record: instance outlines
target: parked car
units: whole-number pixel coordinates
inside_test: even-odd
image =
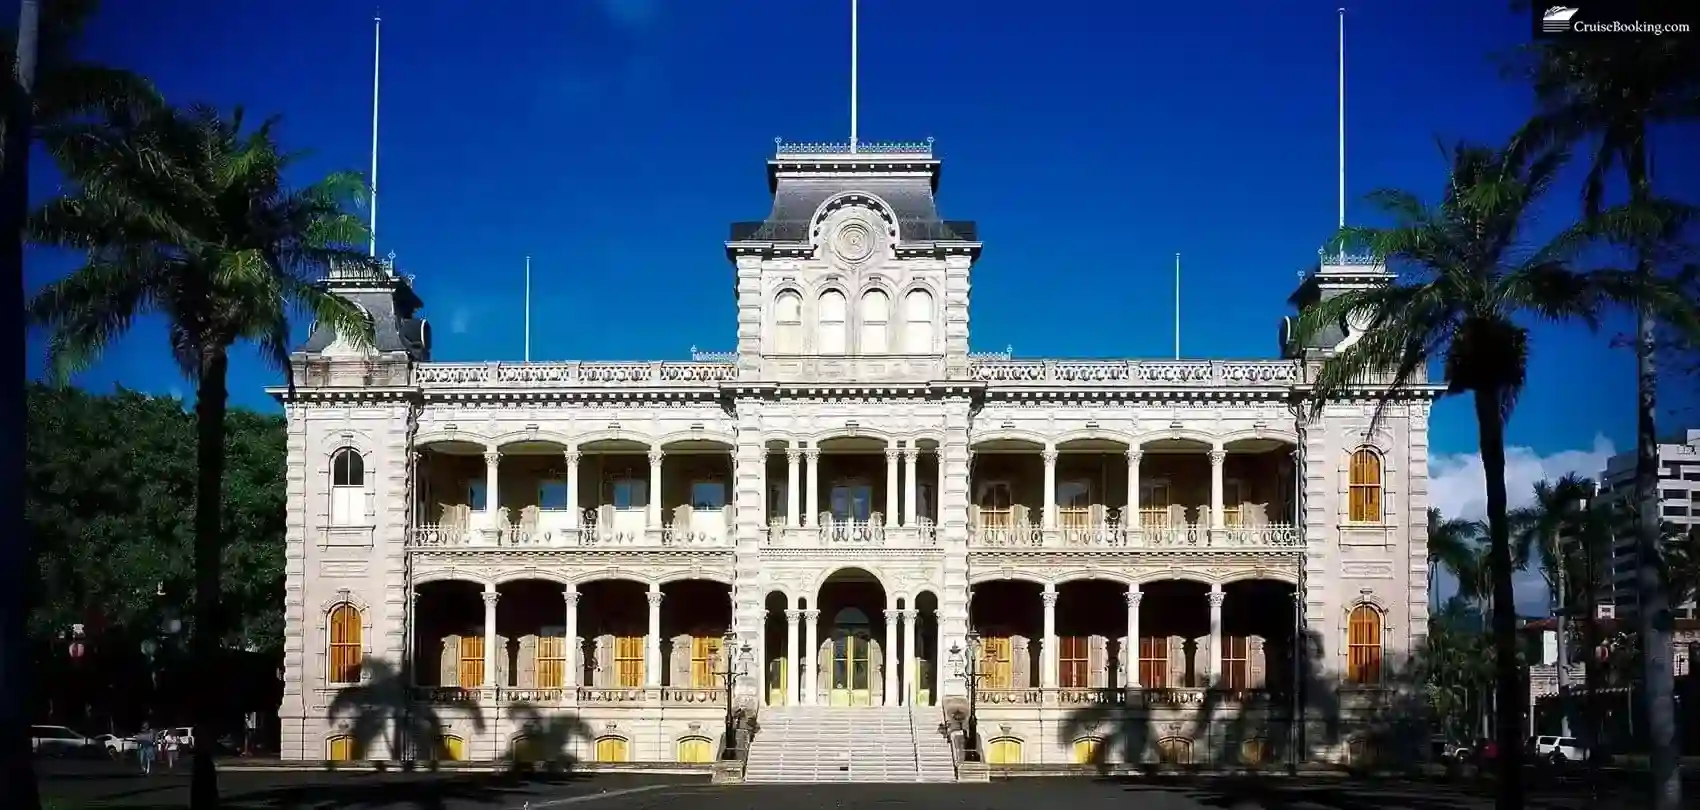
[[[125,755],[134,753],[139,747],[139,743],[132,737],[109,734],[101,734],[93,738],[93,742],[103,746],[108,753],[115,756]]]
[[[1576,738],[1556,736],[1537,736],[1534,741],[1533,751],[1536,757],[1555,763],[1571,761],[1581,762],[1587,760],[1588,752]]]
[[[94,741],[67,727],[61,726],[36,725],[31,727],[31,745],[33,754],[47,756],[61,756],[79,754],[98,745]]]
[[[1473,756],[1473,748],[1468,744],[1436,736],[1431,741],[1431,752],[1437,762],[1466,762]]]

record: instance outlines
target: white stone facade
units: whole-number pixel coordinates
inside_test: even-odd
[[[961,705],[972,677],[983,744],[994,762],[1069,763],[1125,717],[1145,718],[1158,730],[1147,749],[1165,757],[1201,732],[1194,720],[1200,702],[1220,700],[1224,716],[1272,689],[1266,717],[1291,717],[1295,629],[1310,636],[1316,675],[1348,694],[1375,693],[1425,632],[1428,388],[1393,401],[1371,431],[1375,388],[1310,418],[1303,399],[1320,354],[1266,360],[1124,361],[1027,360],[968,352],[970,279],[980,246],[970,225],[927,218],[938,164],[926,146],[852,155],[822,146],[784,148],[770,164],[776,214],[729,240],[739,308],[735,351],[685,362],[431,363],[422,326],[411,343],[384,338],[411,321],[404,279],[331,280],[380,320],[378,346],[366,353],[317,337],[296,359],[294,390],[284,391],[289,425],[289,511],[283,756],[309,760],[344,757],[353,719],[332,703],[362,684],[398,718],[438,717],[447,742],[438,755],[487,760],[576,717],[568,749],[583,760],[698,761],[719,739],[726,710],[724,633],[736,635],[734,702],[747,709],[794,703]]]

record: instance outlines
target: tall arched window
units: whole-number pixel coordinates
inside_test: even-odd
[[[787,354],[797,354],[803,351],[802,303],[800,295],[791,291],[786,291],[779,294],[775,302],[775,348],[778,353]]]
[[[359,452],[352,448],[342,448],[336,452],[332,459],[332,485],[330,518],[332,525],[345,526],[362,524],[365,520],[365,481],[364,462]]]
[[[362,662],[362,619],[359,609],[345,603],[335,607],[328,616],[328,682],[334,684],[350,684],[359,682]]]
[[[820,296],[818,304],[819,344],[817,348],[819,354],[843,354],[846,350],[846,321],[847,303],[844,294],[834,290],[829,290]]]
[[[861,325],[860,354],[876,354],[885,353],[890,350],[889,332],[890,322],[890,300],[884,292],[872,289],[863,295],[860,308]]]
[[[1382,507],[1383,468],[1381,456],[1371,448],[1361,448],[1352,454],[1349,471],[1349,522],[1380,524],[1384,519]]]
[[[907,353],[916,354],[927,354],[934,352],[934,313],[933,298],[930,293],[924,290],[913,290],[906,295],[904,302],[904,348]]]
[[[1382,618],[1380,612],[1372,605],[1364,604],[1353,609],[1349,617],[1347,646],[1348,650],[1347,681],[1354,684],[1371,685],[1380,683],[1382,656]]]

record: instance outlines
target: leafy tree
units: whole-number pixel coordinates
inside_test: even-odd
[[[382,272],[357,246],[366,240],[366,227],[348,206],[365,192],[359,175],[337,173],[302,189],[287,188],[283,179],[295,158],[277,144],[275,118],[249,131],[239,110],[228,119],[213,107],[197,106],[187,109],[115,110],[98,122],[56,128],[45,141],[70,186],[32,218],[32,235],[44,243],[83,251],[84,265],[41,291],[27,309],[32,320],[49,330],[49,361],[57,377],[82,368],[143,313],[158,313],[167,319],[171,355],[195,386],[196,460],[193,657],[200,682],[191,716],[198,732],[191,803],[200,810],[218,805],[213,745],[219,735],[217,662],[222,631],[219,597],[225,548],[222,514],[229,351],[239,340],[256,343],[264,358],[288,372],[290,306],[300,306],[356,346],[370,346],[372,326],[356,307],[315,283],[335,268],[344,274]]]
[[[1497,673],[1501,779],[1497,805],[1503,810],[1515,810],[1523,804],[1519,721],[1525,685],[1514,659],[1518,643],[1505,475],[1504,428],[1525,383],[1529,345],[1525,317],[1593,324],[1604,297],[1620,294],[1616,274],[1574,272],[1570,262],[1597,235],[1590,224],[1569,228],[1550,241],[1530,248],[1523,242],[1530,211],[1549,189],[1564,161],[1563,154],[1460,144],[1450,148],[1451,174],[1441,203],[1430,207],[1408,191],[1376,191],[1370,199],[1394,219],[1391,228],[1344,228],[1336,238],[1336,247],[1365,247],[1379,262],[1402,275],[1394,284],[1349,291],[1313,305],[1299,315],[1295,341],[1306,346],[1320,333],[1346,325],[1358,338],[1343,349],[1326,355],[1318,372],[1312,406],[1315,411],[1377,374],[1392,375],[1379,394],[1383,405],[1409,387],[1437,358],[1443,362],[1448,394],[1472,394],[1485,475]]]
[[[1535,92],[1538,110],[1520,137],[1534,148],[1587,142],[1593,157],[1583,185],[1583,208],[1590,217],[1602,211],[1607,177],[1619,172],[1627,183],[1630,208],[1654,219],[1653,159],[1649,136],[1653,127],[1700,120],[1700,45],[1690,37],[1572,37],[1537,44],[1521,67]],[[1657,370],[1655,350],[1661,312],[1648,295],[1631,300],[1636,319],[1637,397],[1637,462],[1634,488],[1637,520],[1639,615],[1650,654],[1645,657],[1644,685],[1650,707],[1649,730],[1656,810],[1673,810],[1682,805],[1674,710],[1674,678],[1670,648],[1673,618],[1657,565],[1659,538],[1657,432]],[[1652,282],[1660,267],[1660,252],[1681,229],[1668,220],[1663,226],[1637,227],[1623,240],[1635,257],[1636,282]],[[1513,7],[1528,8],[1528,0],[1514,0]],[[1694,335],[1685,322],[1681,335]]]
[[[1460,582],[1461,591],[1464,583],[1471,573],[1469,569],[1476,560],[1476,550],[1485,528],[1480,522],[1459,518],[1445,518],[1440,509],[1431,507],[1427,513],[1428,588],[1431,597],[1435,590],[1435,576],[1441,570],[1450,571]]]

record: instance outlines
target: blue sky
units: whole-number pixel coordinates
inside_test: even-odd
[[[1336,2],[1169,4],[861,0],[861,133],[864,140],[935,139],[945,165],[940,202],[947,218],[978,219],[987,248],[974,274],[972,337],[977,350],[1013,347],[1018,356],[1165,357],[1172,349],[1172,255],[1183,253],[1183,352],[1190,356],[1273,357],[1286,298],[1335,221]],[[731,349],[734,334],[732,274],[721,247],[728,221],[762,218],[768,205],[763,166],[774,140],[843,140],[848,130],[848,0],[535,0],[476,5],[459,0],[411,0],[385,9],[379,244],[419,281],[442,360],[520,359],[523,256],[534,256],[534,358],[683,359],[690,348]],[[368,165],[372,9],[348,0],[302,0],[281,4],[172,0],[155,3],[109,2],[87,39],[88,56],[149,74],[170,98],[282,114],[287,144],[312,151],[301,175]],[[1437,0],[1415,7],[1365,3],[1348,11],[1349,218],[1375,221],[1358,197],[1375,187],[1400,186],[1432,197],[1445,176],[1435,137],[1502,141],[1529,111],[1528,91],[1501,78],[1492,57],[1528,41],[1528,21],[1496,2]],[[1531,376],[1509,437],[1535,478],[1632,444],[1633,375],[1628,351],[1607,347],[1615,322],[1598,338],[1577,329],[1538,328]],[[161,393],[188,389],[169,362],[161,327],[144,322],[79,382],[97,390],[120,384]],[[1434,433],[1438,498],[1469,512],[1474,431],[1467,402],[1439,406]],[[1700,189],[1700,153],[1665,146],[1657,164],[1666,190]],[[272,408],[261,388],[278,376],[245,355],[232,374],[235,403]],[[68,270],[68,258],[36,253],[26,275],[32,287]],[[1561,190],[1544,216],[1556,229],[1573,211],[1572,189]],[[50,194],[58,180],[43,172],[35,191]]]

